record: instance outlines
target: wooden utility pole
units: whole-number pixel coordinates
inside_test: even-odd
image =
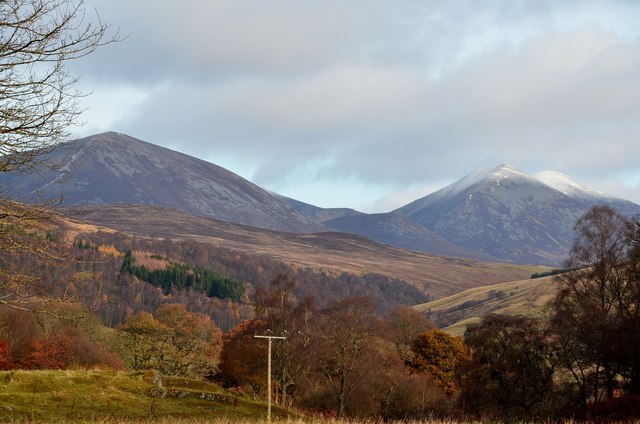
[[[255,335],[254,338],[260,338],[268,340],[268,359],[267,382],[268,403],[267,416],[267,422],[270,423],[271,421],[271,361],[272,341],[273,339],[284,340],[287,338],[281,336],[259,335]]]

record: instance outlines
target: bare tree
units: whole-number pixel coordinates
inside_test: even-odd
[[[71,75],[66,67],[69,62],[92,53],[97,47],[115,40],[117,36],[107,37],[108,26],[99,20],[87,20],[84,0],[8,0],[0,3],[0,153],[0,172],[6,172],[33,168],[42,152],[68,137],[68,129],[76,120],[81,112],[77,101],[84,95],[77,90],[78,77]]]
[[[264,320],[272,335],[286,336],[286,342],[273,344],[273,373],[277,387],[276,402],[285,408],[291,405],[310,372],[314,361],[314,354],[311,341],[314,321],[317,311],[312,297],[306,297],[299,301],[295,296],[294,292],[298,285],[297,281],[287,274],[281,273],[274,277],[267,287],[260,286],[256,290],[255,299],[255,308],[256,318]]]
[[[553,359],[553,345],[541,327],[540,322],[530,317],[490,315],[477,324],[470,325],[464,336],[472,354],[470,360],[462,366],[462,391],[460,400],[470,409],[484,414],[493,413],[496,418],[502,416],[507,423],[512,416],[529,417],[545,414],[555,401],[553,392],[555,365]]]
[[[623,321],[617,334],[620,347],[617,359],[621,366],[620,372],[625,378],[625,390],[635,395],[640,395],[640,214],[628,221],[627,231],[628,259],[626,269],[628,293],[623,302]]]
[[[554,313],[551,321],[554,332],[564,341],[561,358],[568,360],[564,365],[575,379],[580,392],[581,402],[584,406],[589,398],[596,404],[603,394],[612,399],[617,383],[616,355],[619,347],[617,340],[619,331],[624,325],[626,303],[633,287],[627,278],[628,230],[628,221],[614,209],[608,206],[594,206],[579,219],[575,226],[576,238],[565,267],[578,270],[558,276],[562,288],[553,304]]]
[[[378,324],[372,309],[372,304],[368,298],[355,297],[339,301],[324,311],[318,334],[319,344],[319,356],[318,365],[324,377],[336,396],[337,410],[337,417],[342,418],[345,412],[350,378],[371,348]]]
[[[78,101],[84,94],[77,89],[78,78],[69,72],[67,64],[91,53],[100,46],[116,41],[118,36],[108,34],[108,26],[98,18],[88,20],[84,0],[7,0],[0,2],[0,172],[17,172],[32,170],[41,165],[43,154],[67,138],[70,125],[75,123],[81,112]],[[10,268],[8,255],[28,253],[49,259],[57,256],[46,248],[46,230],[44,223],[50,215],[52,204],[22,205],[13,201],[7,193],[7,188],[0,187],[0,303],[19,307],[30,296],[29,283],[33,281],[18,270]]]
[[[433,328],[433,326],[425,315],[410,307],[402,306],[390,312],[386,317],[384,323],[386,327],[385,334],[389,340],[395,344],[398,353],[400,357],[405,363],[409,363],[413,356],[412,345],[415,339],[421,334]]]

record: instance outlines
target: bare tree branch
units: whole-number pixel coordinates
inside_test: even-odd
[[[67,64],[94,52],[99,47],[119,40],[118,33],[109,35],[109,28],[95,12],[95,17],[90,20],[83,0],[8,0],[0,2],[0,172],[17,172],[35,170],[43,165],[43,155],[68,137],[69,127],[75,123],[82,111],[79,106],[79,99],[85,95],[77,89],[78,78],[69,72]],[[66,301],[66,292],[62,288],[54,295],[44,282],[29,276],[25,270],[15,267],[10,260],[18,255],[32,255],[43,261],[65,262],[66,255],[54,249],[47,239],[47,225],[56,204],[50,203],[23,205],[11,199],[6,187],[0,187],[0,304],[29,310],[35,298],[46,301]]]

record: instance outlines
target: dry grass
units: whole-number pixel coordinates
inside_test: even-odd
[[[119,424],[253,424],[266,423],[266,405],[228,391],[208,382],[178,378],[165,378],[165,388],[170,392],[180,391],[186,395],[177,397],[171,395],[161,398],[151,396],[149,391],[155,387],[143,372],[131,373],[92,370],[72,371],[0,371],[0,423]],[[334,419],[303,415],[273,407],[272,415],[274,424],[382,424],[383,420],[371,419],[338,421]],[[389,424],[457,424],[487,423],[491,421],[443,419],[395,421]],[[203,400],[202,393],[215,396]],[[574,424],[571,419],[560,423]],[[228,401],[237,399],[237,403]]]
[[[547,317],[549,301],[555,297],[558,287],[553,277],[545,277],[498,284],[470,289],[442,299],[420,305],[415,307],[419,312],[431,313],[452,321],[449,326],[443,329],[454,335],[462,335],[469,324],[476,323],[489,313],[531,316],[543,319]]]
[[[123,419],[108,419],[48,421],[17,421],[14,423],[39,423],[39,422],[51,424],[252,424],[267,423],[266,418],[262,419],[258,418],[251,419],[243,418],[163,418],[135,420]],[[275,419],[270,422],[276,424],[378,424],[386,423],[387,424],[487,424],[500,423],[503,421],[483,421],[468,419],[464,420],[446,419],[411,420],[393,421],[385,421],[373,419],[357,420],[340,420],[313,418],[297,418],[295,419]],[[583,422],[567,419],[556,421],[524,421],[526,420],[512,422],[521,424],[532,423],[544,423],[549,424],[553,423],[564,424],[590,424],[590,422]],[[626,421],[608,421],[607,424],[640,424],[640,420],[628,420]],[[603,420],[596,423],[602,424]]]
[[[77,419],[45,420],[34,420],[24,419],[13,421],[7,421],[7,423],[36,423],[59,424],[252,424],[267,423],[266,417],[258,418],[242,418],[224,417],[202,418],[176,417],[159,417],[157,418],[130,419],[128,418],[99,418]],[[340,420],[310,417],[310,418],[277,419],[272,419],[270,423],[277,424],[325,424],[329,423],[342,424],[383,424],[382,420],[369,419],[361,420]],[[390,424],[460,424],[460,421],[448,420],[429,420],[425,421],[411,420],[403,420],[405,421],[386,422]],[[467,424],[471,424],[475,421],[463,421]]]
[[[135,266],[143,266],[149,271],[153,271],[161,269],[166,269],[169,262],[165,259],[161,259],[156,257],[153,253],[144,251],[133,251],[132,254],[135,259]]]
[[[528,278],[532,273],[547,270],[540,267],[492,263],[466,259],[444,257],[404,250],[373,242],[363,237],[339,233],[323,233],[303,235],[258,229],[190,215],[172,209],[139,205],[111,205],[96,207],[87,207],[81,210],[73,209],[75,219],[81,219],[103,227],[107,227],[138,236],[195,240],[212,245],[257,255],[263,255],[282,262],[324,271],[330,274],[345,272],[357,274],[376,273],[401,279],[438,298],[445,297],[470,288]],[[78,228],[80,224],[76,222],[73,228]]]

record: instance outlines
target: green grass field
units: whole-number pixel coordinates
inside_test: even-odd
[[[91,371],[0,371],[0,423],[17,422],[92,422],[108,423],[131,422],[164,422],[168,423],[191,422],[226,422],[245,419],[254,421],[258,418],[266,419],[266,405],[207,382],[175,378],[166,378],[163,389],[159,389],[142,372],[132,373],[99,370]],[[275,419],[295,418],[300,417],[274,406],[272,413]]]
[[[152,394],[158,390],[146,373],[140,372],[122,372],[95,370],[53,371],[25,371],[0,371],[0,423],[119,424],[247,424],[266,423],[266,405],[207,382],[177,378],[166,378],[164,382],[165,396],[161,397]],[[328,418],[312,417],[286,411],[274,406],[272,412],[272,423],[277,424],[304,424],[337,423],[365,424],[382,423],[375,419],[336,421]],[[462,422],[469,424],[483,422],[467,419],[461,421],[449,420],[401,421],[396,424],[456,424]],[[561,422],[569,424],[575,421],[569,420]],[[626,423],[638,423],[638,421],[626,421]]]

